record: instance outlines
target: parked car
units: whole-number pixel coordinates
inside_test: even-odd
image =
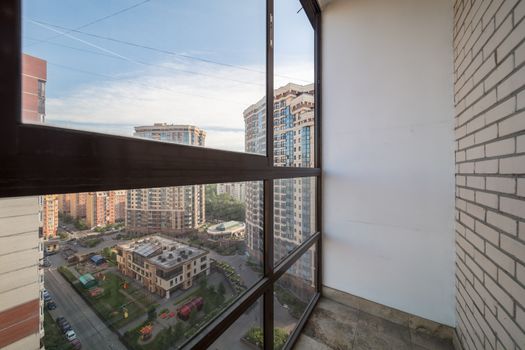
[[[56,324],[61,328],[61,325],[65,322],[67,322],[65,318],[61,316],[60,316],[55,319]]]
[[[56,303],[52,300],[48,302],[47,305],[47,309],[49,310],[53,310],[57,308],[57,307]]]
[[[75,330],[70,329],[72,330],[67,331],[65,334],[66,339],[71,342],[72,341],[75,339],[77,339],[76,334],[74,331]]]
[[[74,349],[77,350],[78,350],[82,348],[80,340],[77,338],[76,338],[71,341],[70,342]]]
[[[64,321],[60,327],[63,333],[67,333],[68,331],[72,330],[72,328],[70,324],[68,323],[70,322],[65,321],[65,323]]]

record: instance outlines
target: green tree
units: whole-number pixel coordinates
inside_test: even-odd
[[[77,218],[74,224],[75,228],[79,230],[84,230],[88,228],[85,223],[84,220],[80,219]]]
[[[212,310],[213,312],[213,308],[210,302],[209,301],[205,301],[203,306],[203,310],[205,314],[209,314]]]
[[[111,254],[111,248],[107,247],[105,247],[102,251],[102,255],[107,258],[110,258]]]
[[[204,291],[207,287],[207,279],[205,278],[201,278],[198,283],[199,284],[199,288]]]
[[[224,297],[226,291],[225,288],[224,284],[221,282],[218,287],[217,289],[217,293],[221,296]]]
[[[185,329],[185,327],[183,323],[179,321],[179,322],[176,323],[173,329],[173,335],[174,341],[177,341],[183,337]]]
[[[279,328],[275,328],[274,331],[274,349],[277,350],[281,350],[286,342],[288,338],[289,335],[287,331],[283,329]]]
[[[67,224],[71,224],[73,222],[73,218],[69,215],[64,213],[60,213],[59,211],[59,220],[64,223]]]
[[[257,347],[262,349],[264,340],[263,332],[261,328],[262,327],[253,327],[245,334],[244,338],[249,342],[257,346]]]
[[[151,321],[155,320],[157,316],[156,308],[153,306],[151,306],[148,310],[148,320]]]
[[[217,187],[215,183],[211,185],[206,185],[205,191],[206,193],[206,217],[210,220],[230,221],[228,220],[245,221],[245,204],[236,200],[227,194],[223,194],[217,195]]]
[[[192,310],[189,316],[189,317],[188,321],[189,325],[193,327],[197,322],[197,310]]]
[[[210,285],[208,288],[208,292],[210,295],[214,295],[216,293],[215,288],[215,286],[214,285]]]

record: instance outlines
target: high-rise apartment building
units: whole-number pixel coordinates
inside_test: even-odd
[[[91,192],[87,194],[86,203],[86,223],[87,227],[104,226],[115,223],[115,191],[102,191],[100,192]]]
[[[86,207],[87,193],[83,192],[79,193],[71,193],[63,196],[69,196],[69,215],[76,219],[85,218],[86,216]]]
[[[191,125],[176,125],[164,123],[155,123],[151,126],[136,126],[134,136],[144,138],[181,144],[199,146],[205,146],[206,132],[203,130]]]
[[[125,210],[127,197],[126,190],[118,190],[116,191],[108,191],[84,193],[75,193],[58,195],[58,202],[59,212],[63,214],[68,215],[75,219],[86,219],[86,225],[90,227],[99,226],[103,226],[120,221],[124,221],[125,217]]]
[[[56,237],[58,226],[59,219],[58,215],[59,211],[59,204],[58,195],[43,195],[42,198],[42,226],[44,239],[52,238]]]
[[[0,199],[0,339],[0,349],[29,349],[34,350],[40,348],[40,339],[44,336],[43,319],[43,310],[44,304],[41,295],[43,288],[43,271],[40,267],[40,262],[43,257],[43,242],[39,234],[41,230],[39,217],[41,216],[41,204],[38,197],[20,197]]]
[[[71,194],[61,194],[56,196],[58,196],[58,208],[59,212],[65,214],[70,215],[71,208],[70,207],[71,198]]]
[[[128,232],[140,234],[159,233],[175,233],[182,232],[200,227],[205,221],[205,194],[203,185],[171,187],[127,190],[126,227]],[[163,141],[196,146],[205,146],[206,132],[196,127],[188,125],[174,125],[163,123],[156,123],[152,126],[143,126],[135,127],[135,136]]]
[[[22,54],[22,121],[25,123],[44,123],[45,119],[45,92],[47,77],[47,61],[26,54]]]
[[[274,91],[274,104],[273,108],[274,120],[274,166],[291,167],[295,166],[306,167],[313,167],[314,131],[314,84],[302,85],[290,83]],[[312,194],[315,189],[315,182],[309,178],[298,178],[296,179],[279,179],[274,181],[274,225],[275,259],[280,260],[312,234],[315,227],[314,197]],[[246,185],[246,231],[247,243],[250,253],[256,257],[261,257],[263,249],[263,218],[262,183],[252,182]],[[266,130],[266,111],[265,98],[247,108],[244,112],[244,117],[246,128],[245,147],[247,152],[261,153],[265,146],[264,142]],[[308,252],[299,264],[295,264],[290,273],[302,278],[312,280],[314,264],[312,253]]]
[[[43,238],[45,234],[56,234],[54,210],[58,208],[58,204],[51,195],[0,199],[0,349],[24,349],[33,350],[42,348],[42,339],[44,335],[43,316],[44,305],[42,292],[44,287],[44,278],[43,271],[40,266],[43,258]],[[45,119],[45,86],[47,78],[46,61],[35,57],[22,54],[22,121],[30,123],[42,123]],[[50,200],[50,205],[46,207],[45,201]]]
[[[124,221],[125,219],[126,211],[127,191],[125,190],[119,190],[115,191],[111,191],[114,192],[114,203],[115,221]]]
[[[218,195],[223,194],[227,194],[236,200],[244,203],[246,195],[245,190],[245,183],[243,182],[237,182],[235,183],[221,183],[217,184],[217,193]]]

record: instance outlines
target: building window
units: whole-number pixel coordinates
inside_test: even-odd
[[[321,284],[316,269],[321,254],[315,249],[320,239],[318,212],[320,178],[317,119],[318,72],[314,72],[314,41],[320,13],[314,0],[236,2],[233,10],[226,2],[211,6],[206,12],[199,8],[182,12],[173,3],[162,9],[146,1],[124,12],[108,7],[64,9],[39,13],[37,26],[32,18],[36,8],[34,0],[23,0],[23,15],[16,5],[10,10],[17,15],[8,25],[23,33],[21,57],[36,57],[53,67],[53,74],[40,76],[37,87],[38,103],[33,109],[43,117],[46,112],[45,127],[20,123],[16,96],[5,106],[7,122],[0,130],[1,155],[24,154],[24,163],[14,160],[5,166],[10,169],[0,191],[0,196],[24,196],[74,193],[69,209],[60,201],[60,220],[40,213],[40,221],[45,223],[44,232],[62,219],[66,210],[74,217],[72,225],[100,230],[123,236],[117,244],[136,250],[138,256],[118,250],[119,270],[105,271],[108,280],[120,289],[118,307],[107,313],[123,314],[122,305],[130,305],[128,317],[150,305],[134,308],[126,293],[145,303],[156,299],[134,295],[153,290],[162,297],[176,298],[166,291],[180,280],[182,289],[196,291],[208,284],[205,295],[213,294],[215,300],[221,300],[220,293],[228,296],[215,312],[197,314],[198,329],[176,343],[186,347],[206,348],[237,321],[233,316],[247,313],[254,304],[265,309],[255,323],[262,330],[266,349],[273,347],[271,309],[287,312],[274,295],[278,288],[288,289],[292,295],[300,295],[305,314],[297,314],[292,324],[302,324],[318,298]],[[212,34],[214,47],[224,48],[205,56],[206,42],[190,38],[204,29]],[[14,64],[4,67],[7,85],[19,86],[23,78],[13,74],[24,70]],[[82,38],[73,49],[51,41],[41,31],[53,36]],[[243,184],[244,192],[217,193],[219,183]],[[188,36],[180,45],[197,45],[168,50],[182,26]],[[308,72],[299,75],[286,69],[306,62]],[[85,18],[95,18],[106,12],[116,15],[91,23],[85,28]],[[142,275],[150,276],[144,269],[156,272],[143,283],[148,288],[135,288]],[[242,279],[250,268],[258,275],[251,285]],[[287,51],[300,58],[297,62],[282,62]],[[141,26],[124,26],[124,13]],[[232,251],[235,257],[246,255],[249,266],[230,258]],[[283,34],[288,29],[306,40],[289,40],[292,36]],[[290,326],[287,332],[290,339],[297,330]],[[12,38],[12,47],[19,47],[18,38]],[[160,242],[166,238],[180,239],[176,242]],[[58,173],[52,166],[68,169]],[[307,42],[305,50],[295,46]],[[186,234],[191,235],[190,240],[179,238]],[[126,192],[119,201],[119,191]],[[118,231],[121,222],[126,230]]]

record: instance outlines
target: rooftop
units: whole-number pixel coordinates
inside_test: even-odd
[[[179,131],[184,130],[182,131],[193,130],[200,131],[204,132],[204,131],[197,127],[193,125],[182,125],[163,123],[154,123],[153,125],[143,126],[135,126],[135,131],[139,132],[142,131],[156,131],[154,130],[163,131]]]
[[[119,246],[125,250],[130,251],[138,254],[150,260],[150,262],[164,269],[169,269],[185,262],[191,260],[197,256],[207,253],[205,250],[199,249],[165,237],[155,235],[137,240],[131,243],[121,245]]]

